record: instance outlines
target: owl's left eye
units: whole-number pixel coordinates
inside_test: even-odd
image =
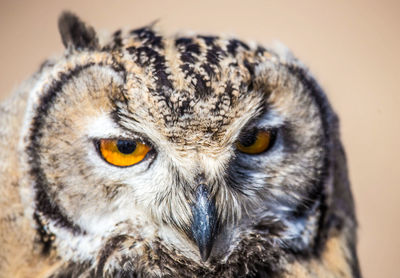
[[[102,157],[109,163],[116,166],[124,167],[131,166],[138,163],[143,160],[151,149],[151,147],[146,144],[139,141],[132,140],[112,139],[100,139],[98,145],[99,150]]]
[[[274,130],[262,130],[254,129],[242,135],[236,143],[236,147],[240,152],[253,155],[263,153],[270,149],[274,141],[276,133]]]

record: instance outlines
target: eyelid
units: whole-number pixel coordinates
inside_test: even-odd
[[[149,146],[153,149],[154,148],[154,144],[144,136],[140,135],[142,134],[132,133],[128,133],[130,134],[118,135],[109,135],[92,137],[91,140],[96,144],[100,142],[100,140],[104,139],[111,140],[119,140],[136,141],[145,144]]]

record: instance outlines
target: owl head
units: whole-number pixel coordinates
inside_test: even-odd
[[[118,30],[110,36],[100,37],[94,29],[69,12],[60,16],[59,29],[66,49],[61,58],[46,61],[41,68],[29,97],[21,149],[26,173],[25,186],[32,194],[31,210],[43,244],[43,253],[56,252],[64,263],[57,275],[83,273],[102,276],[169,277],[266,275],[286,271],[298,257],[308,260],[324,252],[327,240],[334,234],[338,235],[350,252],[354,252],[354,210],[348,182],[345,160],[338,132],[338,121],[324,93],[302,64],[282,46],[268,48],[227,37],[192,35],[163,36],[151,26],[127,31]]]

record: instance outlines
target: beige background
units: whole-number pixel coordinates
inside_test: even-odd
[[[395,1],[291,1],[287,0],[267,1],[244,0],[240,1],[106,1],[0,1],[0,99],[4,99],[18,84],[36,70],[41,62],[48,56],[63,51],[58,34],[56,22],[61,10],[70,9],[97,28],[111,30],[121,27],[139,27],[160,18],[160,25],[168,34],[181,30],[191,30],[213,33],[227,33],[265,43],[278,39],[290,47],[296,55],[306,63],[325,89],[341,119],[342,136],[348,155],[351,180],[356,201],[359,223],[359,252],[363,274],[367,277],[399,277],[400,255],[399,217],[400,207],[399,163],[400,105],[400,4]]]

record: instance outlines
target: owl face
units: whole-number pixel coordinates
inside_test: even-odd
[[[182,273],[210,273],[222,268],[233,272],[246,265],[249,274],[256,265],[270,266],[284,260],[283,254],[308,250],[314,245],[318,234],[322,189],[327,174],[329,131],[325,118],[334,117],[324,97],[315,83],[299,63],[276,50],[249,45],[237,40],[203,36],[163,37],[149,27],[126,32],[115,32],[109,41],[101,45],[92,29],[71,15],[66,15],[60,22],[64,43],[68,49],[65,56],[55,63],[49,62],[42,70],[40,79],[31,94],[23,147],[28,162],[26,166],[34,193],[34,210],[40,226],[55,237],[52,244],[64,259],[73,263],[89,263],[90,268],[102,273],[114,273],[118,269],[139,271],[149,265],[146,274],[178,273],[161,267],[166,261],[182,266]]]

